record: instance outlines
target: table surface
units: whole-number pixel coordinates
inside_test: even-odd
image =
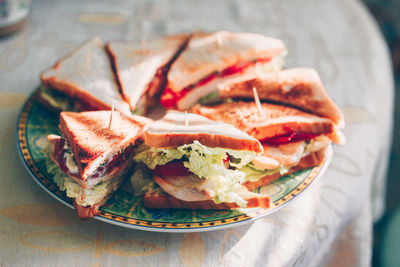
[[[32,266],[98,266],[135,265],[158,266],[319,266],[323,263],[329,266],[368,266],[371,254],[371,229],[373,220],[383,212],[384,177],[391,137],[393,85],[387,50],[378,30],[365,8],[356,1],[341,0],[335,1],[290,0],[286,1],[130,1],[65,1],[35,0],[30,19],[25,29],[0,41],[0,266],[22,266],[29,262]],[[248,225],[213,232],[180,234],[152,233],[118,227],[94,220],[78,221],[73,211],[54,200],[31,179],[18,158],[14,139],[16,118],[27,96],[39,85],[39,73],[92,35],[99,35],[105,40],[140,40],[160,35],[197,30],[223,30],[257,32],[283,39],[289,50],[285,67],[312,67],[318,70],[328,92],[345,113],[347,145],[341,147],[335,146],[333,160],[325,175],[292,204],[273,214]]]

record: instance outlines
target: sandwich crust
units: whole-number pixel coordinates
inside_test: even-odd
[[[141,135],[146,120],[139,120],[132,116],[126,116],[118,112],[114,112],[110,129],[109,130],[110,111],[99,111],[95,112],[83,112],[79,113],[71,112],[60,112],[60,129],[65,136],[73,152],[82,180],[88,179],[99,166],[104,163],[112,157],[120,153],[129,146],[134,144]]]
[[[324,134],[331,134],[334,130],[334,124],[330,119],[323,118],[292,108],[285,106],[266,103],[261,104],[262,112],[261,115],[255,102],[250,102],[238,101],[240,102],[224,103],[212,106],[206,106],[196,105],[191,111],[215,121],[222,121],[231,124],[237,128],[248,133],[250,135],[259,140],[267,138],[289,134],[293,132],[300,133],[305,133],[317,135]]]
[[[284,54],[286,50],[285,46],[281,40],[257,34],[247,33],[234,33],[223,31],[212,33],[199,32],[192,35],[187,47],[172,65],[168,75],[168,83],[167,87],[176,92],[181,90],[188,86],[193,84],[210,74],[216,71],[220,71],[237,63],[243,61],[251,61],[261,58],[265,59],[275,57],[273,56]]]
[[[248,150],[258,153],[262,152],[262,147],[258,140],[237,129],[231,125],[220,122],[216,122],[199,115],[189,113],[185,115],[185,113],[174,111],[169,111],[162,119],[150,124],[144,133],[144,138],[145,142],[148,146],[161,148],[174,147],[192,143],[196,140],[205,146],[214,147],[218,147],[237,150]],[[187,125],[185,124],[185,120],[187,121]]]
[[[143,97],[147,98],[140,100],[148,107],[151,103],[155,103],[155,98],[165,84],[166,76],[170,63],[180,51],[187,41],[189,36],[188,34],[180,34],[153,40],[144,44],[121,42],[109,42],[106,46],[108,52],[111,57],[115,67],[115,71],[124,97],[129,103],[131,110],[137,110],[139,99]]]
[[[343,116],[340,110],[328,95],[322,83],[318,74],[314,69],[306,68],[294,68],[271,73],[265,72],[259,75],[249,75],[230,80],[218,87],[220,99],[231,98],[254,99],[253,92],[253,87],[256,87],[260,100],[263,100],[286,104],[306,111],[330,119],[337,124],[338,129],[342,129],[345,125]]]
[[[148,208],[163,209],[232,209],[241,208],[235,203],[222,203],[216,204],[213,200],[197,201],[183,201],[165,193],[161,193],[150,188],[143,197],[143,202],[144,206]],[[252,193],[253,195],[244,199],[248,202],[247,208],[256,208],[254,207],[268,208],[272,205],[269,196]]]
[[[128,104],[123,99],[120,94],[118,85],[116,83],[111,63],[106,53],[103,41],[98,37],[94,37],[85,43],[67,56],[58,61],[53,67],[41,74],[41,78],[42,84],[51,89],[56,90],[73,98],[80,99],[87,103],[93,108],[97,110],[109,110],[114,103],[116,109],[126,114],[130,113]]]

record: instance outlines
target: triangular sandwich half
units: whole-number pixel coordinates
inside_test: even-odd
[[[124,97],[128,102],[132,111],[136,114],[145,114],[147,110],[155,104],[159,96],[160,91],[165,85],[166,76],[171,63],[183,48],[188,40],[189,35],[181,34],[148,41],[142,44],[116,41],[108,43],[106,46],[108,51],[112,58],[118,80]]]
[[[192,35],[185,49],[172,64],[167,77],[167,85],[161,97],[161,104],[167,108],[175,108],[181,110],[186,110],[216,90],[220,83],[231,78],[253,73],[257,71],[270,71],[280,69],[283,63],[283,58],[286,54],[286,49],[282,41],[274,38],[264,36],[259,34],[243,33],[234,33],[222,31],[213,33],[196,33]]]
[[[138,116],[126,116],[116,111],[113,112],[111,118],[111,111],[95,111],[91,112],[61,112],[59,128],[63,135],[49,135],[50,157],[60,168],[50,168],[56,182],[62,190],[66,191],[67,196],[74,199],[74,203],[78,216],[82,218],[91,217],[97,213],[98,209],[110,196],[117,188],[132,165],[133,149],[145,126],[151,120]]]
[[[57,110],[89,111],[98,110],[110,110],[113,104],[116,110],[126,114],[130,114],[129,105],[123,98],[120,93],[118,85],[115,80],[111,62],[106,52],[103,41],[99,37],[95,37],[82,44],[79,48],[60,60],[51,68],[41,74],[42,87],[39,96],[39,100],[49,106]]]

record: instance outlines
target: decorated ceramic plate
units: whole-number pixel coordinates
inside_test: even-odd
[[[189,232],[215,230],[241,225],[262,217],[276,211],[297,197],[315,180],[323,174],[328,165],[332,154],[328,153],[327,159],[319,165],[281,178],[268,185],[258,189],[259,192],[270,195],[273,203],[270,209],[255,208],[251,209],[227,210],[186,210],[180,209],[158,210],[145,208],[140,197],[133,196],[128,182],[120,188],[108,202],[100,208],[100,214],[94,218],[105,222],[136,229],[163,232]],[[23,162],[35,181],[52,196],[69,207],[73,208],[72,202],[54,183],[51,175],[47,172],[45,163],[49,156],[45,151],[47,144],[46,135],[53,133],[59,133],[58,126],[58,115],[40,105],[33,94],[27,101],[20,115],[17,125],[17,144]]]

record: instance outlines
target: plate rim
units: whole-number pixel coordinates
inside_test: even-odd
[[[127,228],[154,232],[175,233],[203,232],[208,231],[220,230],[247,224],[263,217],[277,211],[292,202],[295,198],[300,196],[311,187],[312,184],[324,174],[332,158],[332,147],[330,144],[325,152],[326,154],[325,160],[318,165],[312,168],[310,173],[306,179],[290,192],[280,199],[272,203],[271,208],[267,209],[258,209],[250,216],[247,214],[242,214],[226,219],[221,219],[204,222],[187,222],[183,223],[163,222],[154,222],[129,218],[107,212],[100,210],[100,214],[93,217],[95,219],[104,222]],[[21,109],[17,118],[16,123],[15,139],[19,157],[25,168],[36,183],[54,198],[68,207],[74,209],[73,205],[61,197],[57,192],[62,193],[53,183],[51,186],[55,187],[53,191],[42,182],[35,172],[40,173],[46,180],[50,180],[39,171],[32,157],[31,151],[27,144],[27,124],[31,109],[34,104],[39,104],[36,99],[39,89],[36,89],[27,99]],[[299,191],[294,193],[293,190]]]

